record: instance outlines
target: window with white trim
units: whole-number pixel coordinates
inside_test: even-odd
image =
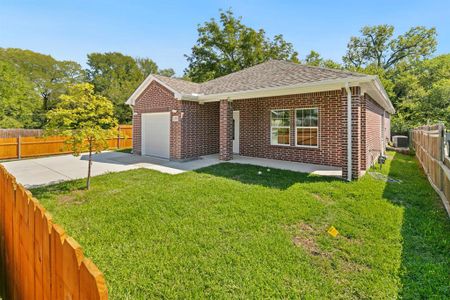
[[[309,108],[305,109],[296,109],[296,146],[311,147],[318,147],[319,139],[319,129],[318,108]]]
[[[291,122],[290,118],[291,114],[290,110],[271,110],[271,145],[290,145],[290,128]]]

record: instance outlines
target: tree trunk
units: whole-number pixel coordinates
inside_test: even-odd
[[[92,157],[92,140],[89,140],[89,151],[88,168],[88,173],[86,187],[88,191],[90,188],[90,179],[91,175]]]

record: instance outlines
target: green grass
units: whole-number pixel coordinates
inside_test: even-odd
[[[439,199],[420,170],[414,157],[396,154],[394,159],[387,162],[382,172],[404,182],[388,183],[377,181],[368,174],[357,182],[347,183],[340,180],[272,169],[269,173],[265,168],[226,163],[174,176],[142,169],[93,177],[91,191],[82,191],[84,181],[74,181],[32,190],[34,194],[63,226],[83,247],[86,252],[105,274],[111,299],[190,298],[291,298],[316,299],[320,298],[347,299],[372,298],[382,299],[405,298],[450,298],[449,282],[450,274],[450,223]],[[339,230],[340,235],[335,239],[326,233],[331,224]]]

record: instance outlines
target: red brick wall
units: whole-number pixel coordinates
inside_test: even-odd
[[[204,155],[219,153],[219,103],[217,102],[201,104],[189,101],[182,101],[182,108],[183,115],[182,120],[182,137],[181,141],[182,145],[182,150],[181,157],[184,159],[192,158]]]
[[[367,145],[366,149],[367,157],[366,167],[368,168],[378,157],[381,153],[382,149],[382,130],[383,108],[376,103],[367,95],[365,95],[366,103],[366,125]]]
[[[271,97],[240,100],[234,100],[232,104],[232,109],[240,111],[240,155],[309,163],[337,166],[342,166],[342,131],[343,129],[342,114],[341,91],[330,91],[328,92],[314,93],[284,96]],[[304,148],[295,146],[295,128],[294,130],[295,119],[294,108],[311,108],[316,106],[319,110],[319,148]],[[292,109],[291,116],[291,146],[275,146],[270,144],[270,111],[273,109]]]
[[[157,82],[152,82],[137,100],[134,108],[133,123],[133,151],[137,154],[141,155],[141,114],[145,113],[160,112],[171,112],[170,139],[170,158],[176,160],[182,160],[219,152],[219,103],[209,103],[202,105],[195,102],[175,100],[173,93],[168,90]],[[178,117],[178,122],[171,119],[176,116]]]
[[[219,158],[222,160],[231,160],[233,156],[233,152],[232,145],[233,147],[232,137],[233,131],[232,133],[233,125],[232,126],[233,118],[233,109],[231,103],[227,100],[220,100],[220,130],[219,139]]]
[[[133,153],[140,155],[141,153],[141,113],[162,112],[168,112],[172,110],[177,110],[181,108],[181,102],[174,98],[173,93],[168,90],[157,82],[153,81],[136,101],[133,111]],[[181,154],[180,138],[181,134],[181,127],[179,126],[180,122],[171,122],[170,135],[170,152],[171,158],[180,158]]]

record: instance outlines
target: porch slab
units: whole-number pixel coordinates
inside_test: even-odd
[[[295,162],[261,158],[252,157],[237,155],[233,155],[233,159],[228,162],[232,162],[230,163],[248,164],[271,168],[293,171],[296,172],[307,173],[324,176],[342,177],[342,169],[338,167],[328,166],[313,164]],[[202,158],[210,160],[217,159],[218,161],[218,157],[217,153],[212,155],[204,156]]]

